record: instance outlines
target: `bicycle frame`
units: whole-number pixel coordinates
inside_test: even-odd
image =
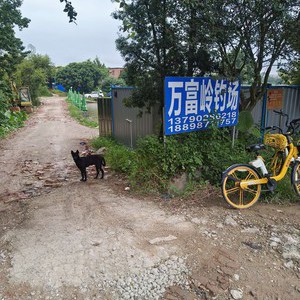
[[[253,180],[242,180],[240,183],[240,188],[245,189],[249,186],[261,184],[266,184],[271,179],[278,181],[282,180],[286,174],[290,165],[294,158],[298,157],[298,150],[296,146],[294,146],[293,142],[290,142],[288,146],[289,150],[288,154],[284,162],[281,170],[279,174],[278,175],[269,177],[270,178],[264,177],[259,179]],[[263,166],[265,168],[264,163]]]
[[[293,136],[296,126],[300,127],[300,118],[290,122],[286,133],[278,126],[267,127],[266,130],[274,130],[278,129],[280,133],[269,134],[264,137],[264,144],[255,144],[245,147],[247,151],[256,153],[256,158],[247,164],[242,163],[234,164],[226,169],[223,173],[222,178],[222,194],[225,201],[231,206],[238,209],[242,209],[250,207],[259,200],[262,191],[262,186],[265,185],[267,189],[264,191],[275,191],[278,181],[282,180],[287,174],[289,169],[291,169],[291,184],[296,194],[300,197],[300,144],[293,145]],[[265,149],[265,145],[275,150],[270,163],[267,168],[263,158],[258,151]],[[282,111],[277,113],[283,115]]]

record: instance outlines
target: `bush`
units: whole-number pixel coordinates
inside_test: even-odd
[[[24,122],[27,118],[27,114],[26,113],[22,111],[18,112],[12,112],[8,110],[4,111],[0,109],[0,138],[4,137],[11,132],[18,128],[23,126]]]
[[[139,139],[135,151],[130,150],[124,146],[118,144],[111,139],[103,138],[98,138],[93,140],[92,144],[94,148],[106,147],[108,149],[107,156],[111,168],[116,171],[126,172],[129,176],[132,186],[141,187],[145,190],[164,192],[168,189],[169,185],[171,179],[185,172],[191,185],[198,182],[204,182],[208,181],[215,185],[219,185],[221,181],[221,175],[224,170],[233,163],[248,162],[249,158],[249,154],[245,152],[244,146],[237,142],[233,150],[231,144],[230,133],[228,129],[223,129],[211,128],[211,130],[166,137],[165,142],[156,136],[149,136]]]
[[[95,138],[92,142],[92,146],[96,149],[103,147],[107,147],[106,159],[112,170],[125,173],[128,177],[132,187],[144,192],[157,193],[168,193],[170,190],[170,183],[172,179],[184,173],[187,174],[188,182],[186,188],[183,192],[192,192],[195,188],[199,189],[199,184],[208,183],[218,187],[221,183],[221,176],[223,171],[232,164],[239,163],[247,163],[256,157],[254,153],[251,154],[245,150],[245,145],[258,142],[256,132],[254,136],[248,132],[239,139],[235,141],[235,145],[232,149],[232,143],[230,129],[226,128],[210,128],[209,130],[166,137],[165,142],[156,136],[148,136],[137,141],[137,148],[133,151],[124,146],[119,144],[111,138]],[[268,202],[279,203],[299,200],[294,192],[290,183],[289,173],[278,185],[274,193],[267,192],[262,194],[262,201]],[[273,153],[270,148],[261,153],[266,160],[266,164],[270,161]]]
[[[46,86],[41,86],[38,91],[38,95],[40,96],[51,97],[52,95],[52,94]]]
[[[111,169],[118,172],[129,174],[131,173],[136,161],[136,153],[125,146],[118,143],[111,138],[107,138],[99,137],[98,138],[94,138],[91,142],[92,147],[96,149],[103,147],[105,147],[107,150],[105,158]]]

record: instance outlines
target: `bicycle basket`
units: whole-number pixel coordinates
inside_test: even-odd
[[[285,136],[281,134],[266,134],[264,138],[264,144],[273,148],[283,150],[288,146],[288,142],[286,136]]]

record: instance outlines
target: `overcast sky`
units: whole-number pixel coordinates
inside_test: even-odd
[[[52,61],[57,66],[64,66],[72,62],[81,62],[88,59],[93,59],[97,56],[107,67],[122,67],[125,63],[116,49],[115,42],[120,22],[111,17],[112,12],[116,9],[117,5],[108,0],[70,0],[78,13],[77,20],[77,25],[70,23],[66,13],[63,12],[64,4],[57,0],[23,0],[23,4],[21,10],[23,16],[31,19],[29,26],[16,34],[22,40],[25,47],[31,44],[36,48],[36,53],[43,54],[48,54]]]

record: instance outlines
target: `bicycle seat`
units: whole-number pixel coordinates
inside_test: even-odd
[[[257,152],[261,150],[264,150],[265,149],[265,145],[261,143],[259,144],[253,144],[246,147],[246,150],[250,152]]]

